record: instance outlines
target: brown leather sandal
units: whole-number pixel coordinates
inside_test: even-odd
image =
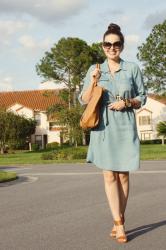
[[[112,229],[111,234],[110,232],[110,237],[113,237],[111,238],[116,239],[116,230]]]
[[[116,239],[116,229],[113,228],[110,234],[110,237],[114,239]],[[121,220],[124,225],[125,220],[124,216],[125,215],[121,216]]]
[[[116,234],[116,239],[118,243],[126,243],[127,241],[127,237],[124,233],[123,235],[121,235],[117,237],[117,236]],[[125,225],[124,224],[122,220],[121,220],[117,221],[114,221],[115,226]]]

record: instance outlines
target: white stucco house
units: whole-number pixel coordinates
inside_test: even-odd
[[[39,144],[40,148],[44,148],[47,143],[56,142],[60,143],[62,139],[61,136],[61,127],[56,125],[53,121],[49,120],[46,111],[48,107],[55,104],[59,104],[63,105],[63,101],[58,97],[59,90],[31,90],[27,91],[20,91],[4,92],[0,92],[0,107],[4,107],[8,110],[10,110],[17,114],[25,116],[27,118],[34,118],[37,122],[36,131],[31,137],[31,143]]]
[[[157,95],[151,94],[149,95],[148,95],[146,104],[141,108],[135,112],[136,116],[137,127],[140,140],[152,140],[160,138],[157,136],[156,125],[161,121],[166,121],[166,98],[162,98]]]

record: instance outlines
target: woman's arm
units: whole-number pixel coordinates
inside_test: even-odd
[[[142,72],[141,71],[137,64],[134,63],[133,66],[133,75],[132,73],[133,77],[134,89],[135,93],[135,97],[130,99],[129,98],[129,103],[130,101],[132,107],[135,109],[137,109],[144,105],[146,102],[147,97],[146,94],[143,78]]]
[[[86,91],[84,91],[81,98],[84,103],[87,104],[89,101],[92,95],[94,87],[94,81],[92,82],[90,82],[89,86]]]
[[[96,81],[97,78],[98,80],[100,76],[100,72],[99,69],[93,67],[96,67],[94,66],[95,65],[91,66],[87,73],[87,74],[84,80],[84,85],[82,90],[79,96],[79,100],[81,104],[87,104],[89,101],[92,95],[93,91]]]

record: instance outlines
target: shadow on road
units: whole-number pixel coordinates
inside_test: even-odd
[[[159,227],[164,226],[166,225],[166,220],[162,221],[155,223],[141,226],[131,230],[126,231],[127,237],[128,237],[128,241],[130,241],[139,236],[149,232]]]

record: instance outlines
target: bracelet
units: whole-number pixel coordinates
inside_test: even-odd
[[[133,98],[129,99],[123,98],[121,97],[120,99],[124,101],[125,105],[125,108],[130,108],[139,109],[141,106],[141,102],[138,100]]]
[[[119,98],[124,101],[125,105],[125,108],[129,108],[132,107],[132,102],[131,104],[130,99],[122,98],[123,97]]]

